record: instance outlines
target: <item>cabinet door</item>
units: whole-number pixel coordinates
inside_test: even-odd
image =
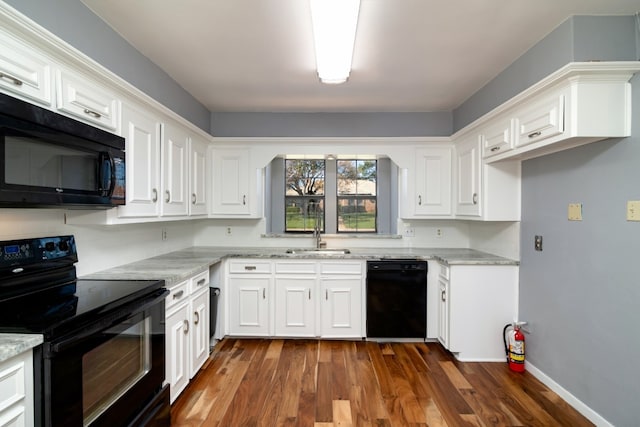
[[[188,152],[188,136],[185,130],[171,123],[167,123],[164,127],[162,141],[162,179],[163,185],[162,196],[162,216],[188,216],[188,163],[189,159]]]
[[[438,340],[445,348],[449,349],[449,304],[448,300],[449,288],[449,282],[439,277],[438,284],[439,293],[438,298]]]
[[[481,205],[482,194],[480,193],[481,189],[481,173],[480,140],[476,135],[472,135],[469,139],[461,141],[456,144],[457,172],[457,184],[456,215],[475,216],[479,216],[482,214]]]
[[[116,131],[117,127],[118,111],[120,102],[114,94],[107,90],[87,80],[83,77],[72,72],[59,70],[57,74],[57,107],[59,110],[74,116],[80,120],[111,131]]]
[[[517,135],[516,146],[520,147],[560,134],[564,131],[564,122],[565,100],[564,95],[554,95],[543,99],[526,107],[523,111],[519,113],[517,121]]]
[[[362,329],[362,281],[361,277],[353,277],[349,278],[339,277],[322,277],[320,282],[321,286],[321,336],[327,338],[339,338],[344,337],[359,338],[363,336]]]
[[[170,313],[166,317],[165,325],[166,341],[166,379],[170,385],[170,401],[173,402],[177,397],[186,387],[190,379],[189,364],[189,331],[190,327],[189,318],[189,304],[183,304],[172,309]]]
[[[250,206],[251,201],[249,191],[250,187],[249,164],[249,152],[246,150],[236,150],[216,149],[212,151],[213,160],[212,163],[213,182],[212,209],[212,215],[223,216],[248,215],[251,213]]]
[[[207,145],[195,137],[192,137],[190,143],[190,194],[189,215],[207,215],[206,168]]]
[[[481,130],[480,137],[483,151],[482,153],[483,159],[489,158],[512,150],[513,144],[512,120],[507,118],[496,119],[496,122]]]
[[[451,148],[428,148],[426,149],[417,150],[415,169],[416,178],[415,215],[451,215]]]
[[[209,319],[210,307],[209,291],[206,290],[194,296],[191,302],[191,328],[189,336],[190,338],[190,379],[194,376],[206,361],[209,354]]]
[[[253,276],[249,277],[244,277],[234,276],[229,278],[229,328],[231,335],[244,336],[269,336],[269,303],[271,278],[266,277],[262,278]]]
[[[316,279],[314,275],[313,277],[278,277],[275,281],[275,335],[280,336],[303,337],[310,337],[315,336],[315,329]]]
[[[0,51],[0,90],[1,90],[47,107],[51,106],[52,95],[51,84],[51,66],[48,59],[38,54],[31,48],[19,43],[7,34],[0,33],[0,45],[4,46]]]
[[[122,133],[126,140],[126,205],[118,208],[118,214],[122,217],[133,217],[158,216],[160,212],[159,194],[160,190],[160,122],[157,117],[144,113],[142,109],[124,104],[122,110]]]

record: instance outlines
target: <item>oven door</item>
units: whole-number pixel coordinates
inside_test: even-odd
[[[165,350],[164,301],[167,291],[162,289],[150,296],[104,316],[71,336],[44,345],[43,352],[42,393],[41,417],[40,424],[36,419],[36,425],[55,426],[119,426],[129,425],[152,406],[163,417],[165,426],[170,424],[168,399],[163,402],[162,395],[167,393],[162,387],[165,376]],[[144,419],[154,418],[147,414]],[[156,425],[164,424],[156,421]]]

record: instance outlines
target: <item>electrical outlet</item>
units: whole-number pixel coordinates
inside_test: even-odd
[[[167,234],[167,230],[166,228],[162,228],[162,241],[166,241],[168,237]]]
[[[232,234],[232,229],[229,225],[226,229],[226,234],[227,236],[231,236]]]
[[[436,238],[442,238],[443,236],[443,230],[441,228],[437,228],[436,231]]]
[[[405,227],[404,232],[404,236],[407,237],[415,237],[415,228],[411,227]]]
[[[633,201],[629,200],[631,201],[627,201],[627,212],[626,217],[627,221],[640,221],[640,201]]]
[[[540,235],[536,235],[534,239],[534,249],[537,251],[542,251],[543,249],[542,245],[543,239],[544,238]]]

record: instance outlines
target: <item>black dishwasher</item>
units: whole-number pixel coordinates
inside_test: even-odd
[[[418,261],[414,259],[388,259],[390,260],[367,261],[366,300],[367,338],[401,338],[426,339],[426,331],[427,273],[428,269],[426,261]]]

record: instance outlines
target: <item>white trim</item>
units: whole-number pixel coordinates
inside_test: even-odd
[[[615,427],[611,423],[584,403],[539,369],[526,360],[525,363],[525,369],[531,373],[532,375],[557,394],[571,406],[597,426],[600,427]]]

